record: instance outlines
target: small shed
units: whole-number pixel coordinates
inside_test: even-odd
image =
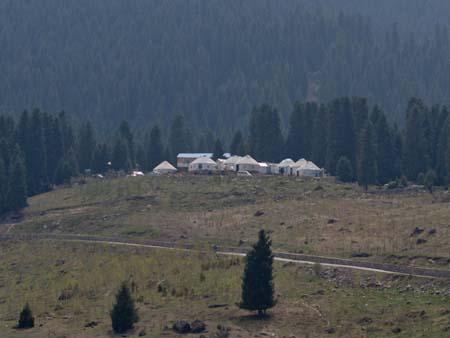
[[[200,173],[211,173],[218,170],[218,166],[216,162],[210,158],[208,157],[199,157],[189,164],[189,169],[188,167],[189,172]]]
[[[164,161],[161,163],[153,169],[153,172],[156,174],[172,174],[177,172],[177,169],[167,161]]]
[[[201,157],[211,158],[213,157],[213,153],[181,153],[177,155],[177,167],[180,169],[188,169],[190,164],[191,163],[195,160]]]
[[[255,173],[259,173],[260,171],[260,166],[258,162],[249,155],[246,155],[238,160],[236,163],[235,168],[236,171],[246,171]]]

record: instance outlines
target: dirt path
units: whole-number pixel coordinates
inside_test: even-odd
[[[389,264],[368,262],[337,258],[281,252],[274,251],[275,261],[288,262],[299,264],[320,264],[324,266],[351,269],[389,274],[408,275],[418,277],[450,279],[450,270],[446,270],[423,268],[407,266]],[[164,242],[149,240],[139,241],[131,238],[115,237],[104,237],[84,235],[73,235],[67,234],[63,235],[41,234],[0,234],[0,241],[12,241],[23,240],[27,241],[46,240],[73,242],[92,243],[121,246],[128,246],[155,249],[187,251],[198,252],[203,250],[191,244],[184,244]],[[244,256],[249,248],[239,248],[214,246],[212,249],[218,254],[225,255],[240,256]]]

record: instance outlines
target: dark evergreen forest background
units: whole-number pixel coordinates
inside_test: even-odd
[[[225,151],[240,155],[250,154],[260,161],[277,162],[285,157],[310,159],[342,181],[356,181],[367,189],[370,184],[388,184],[391,188],[412,181],[426,185],[431,191],[434,184],[449,185],[450,143],[449,121],[450,81],[450,38],[448,26],[449,0],[282,0],[154,0],[150,1],[88,0],[67,1],[53,0],[2,0],[0,4],[0,203],[0,213],[17,210],[25,206],[27,197],[44,192],[81,174],[138,169],[149,171],[164,158],[174,162],[177,153],[190,151],[213,152],[217,158]]]
[[[89,118],[94,125],[104,130],[114,127],[124,119],[129,121],[133,129],[158,124],[167,138],[167,128],[176,114],[184,114],[194,132],[210,130],[226,139],[249,121],[252,108],[265,102],[279,108],[282,130],[287,130],[289,116],[295,101],[318,100],[323,103],[340,96],[362,96],[379,105],[386,111],[389,119],[404,126],[406,103],[411,96],[422,97],[426,103],[448,103],[450,82],[450,45],[447,27],[450,2],[446,0],[338,0],[246,0],[173,0],[129,1],[115,0],[39,1],[5,0],[0,2],[0,111],[16,113],[37,107],[46,111],[56,112],[64,110],[82,120]]]

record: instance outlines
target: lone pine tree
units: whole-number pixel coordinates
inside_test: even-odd
[[[131,329],[135,323],[139,320],[137,311],[135,307],[133,298],[132,298],[130,290],[126,284],[123,282],[116,296],[116,302],[110,314],[112,323],[112,327],[115,333],[123,333]]]
[[[34,318],[32,314],[32,312],[28,303],[27,303],[23,309],[20,314],[19,319],[17,326],[17,328],[21,329],[25,329],[34,327]]]
[[[240,308],[253,311],[257,311],[259,316],[265,315],[267,309],[272,308],[276,303],[274,296],[273,269],[273,257],[271,249],[271,241],[265,231],[260,229],[258,241],[251,249],[246,258],[246,264],[243,277],[242,290],[242,299],[239,305]]]

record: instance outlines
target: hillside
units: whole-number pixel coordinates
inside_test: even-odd
[[[449,281],[351,269],[275,261],[275,285],[278,302],[265,320],[256,320],[252,313],[237,309],[244,263],[240,257],[218,254],[211,249],[213,244],[247,247],[254,242],[257,232],[262,226],[272,235],[274,251],[280,250],[346,258],[359,261],[393,263],[408,266],[424,266],[438,270],[448,268],[448,196],[441,190],[432,195],[419,188],[400,189],[395,191],[372,190],[367,194],[353,184],[337,184],[330,180],[316,181],[282,177],[241,178],[185,177],[152,177],[88,180],[85,184],[59,188],[51,192],[32,197],[20,220],[0,225],[0,331],[10,337],[112,337],[109,314],[117,287],[125,280],[131,285],[141,319],[127,336],[137,336],[144,332],[146,337],[176,337],[171,325],[177,320],[204,320],[208,331],[206,337],[327,337],[443,337],[449,330]],[[25,302],[29,302],[36,317],[37,326],[29,330],[13,330],[18,313]],[[193,243],[193,250],[168,250],[129,244],[154,239],[178,244]],[[63,234],[81,234],[116,238],[122,242],[95,242],[63,239]],[[5,239],[4,233],[14,236],[39,233],[42,237],[33,240]],[[364,252],[368,257],[350,257]]]
[[[448,1],[423,2],[419,0],[405,1],[378,1],[375,7],[371,1],[346,0],[313,2],[307,0],[275,2],[266,0],[236,1],[93,1],[85,0],[62,3],[56,0],[44,0],[39,3],[19,0],[8,0],[0,3],[0,43],[2,50],[0,57],[0,112],[16,112],[37,107],[50,112],[65,110],[107,128],[126,118],[135,126],[144,127],[158,123],[165,127],[178,112],[185,114],[195,130],[209,128],[226,138],[246,120],[253,106],[266,102],[279,108],[284,126],[295,100],[316,100],[326,101],[339,96],[364,96],[383,106],[394,120],[403,121],[406,101],[412,96],[421,96],[428,102],[448,103],[450,46],[447,29],[435,23],[447,23],[445,14],[450,10]]]
[[[83,234],[135,239],[148,239],[172,242],[179,244],[186,242],[210,246],[215,244],[236,247],[247,247],[262,226],[269,231],[273,239],[274,249],[311,254],[347,258],[362,252],[370,255],[366,260],[380,262],[446,268],[449,260],[448,248],[450,244],[448,216],[450,206],[446,191],[438,190],[432,195],[422,189],[413,187],[391,191],[380,188],[371,188],[368,194],[354,184],[336,184],[333,179],[312,180],[290,177],[254,177],[250,179],[222,176],[185,176],[174,177],[142,177],[99,180],[91,179],[85,184],[67,188],[59,188],[51,192],[35,196],[29,199],[30,206],[24,210],[24,219],[9,230],[11,234],[31,233],[50,234]],[[415,228],[423,230],[414,235]]]

